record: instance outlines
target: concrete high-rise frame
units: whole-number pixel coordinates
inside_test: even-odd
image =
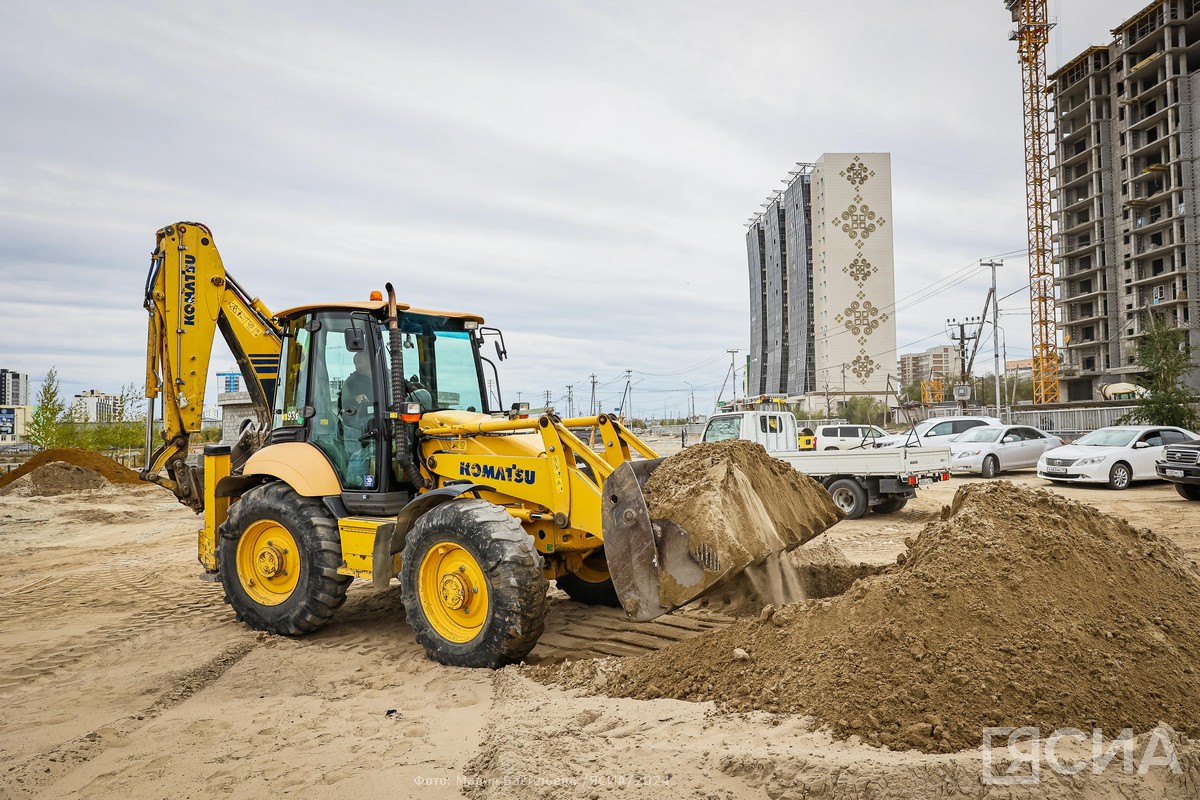
[[[1114,29],[1112,43],[1088,48],[1051,75],[1057,138],[1055,158],[1059,307],[1059,326],[1063,336],[1062,400],[1099,399],[1101,385],[1135,379],[1137,343],[1147,312],[1161,313],[1188,331],[1192,347],[1200,350],[1200,254],[1196,189],[1200,181],[1200,3],[1195,0],[1161,0],[1146,7]],[[1192,386],[1200,386],[1200,372],[1191,375]]]

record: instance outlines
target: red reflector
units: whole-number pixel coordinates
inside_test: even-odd
[[[418,422],[420,419],[420,414],[401,414],[401,421],[408,423]]]
[[[908,483],[913,486],[917,486],[919,482],[917,476],[908,476]]]
[[[530,415],[526,414],[522,414],[524,415],[519,415],[518,419],[528,419]]]
[[[950,475],[947,471],[941,475],[941,480],[946,481],[950,479]]]

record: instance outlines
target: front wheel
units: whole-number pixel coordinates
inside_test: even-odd
[[[230,509],[227,519],[221,526],[217,557],[226,600],[239,620],[256,629],[283,635],[309,634],[324,625],[345,601],[346,590],[353,578],[337,573],[342,558],[337,523],[318,498],[300,496],[286,483],[272,482],[248,490]]]
[[[847,519],[858,519],[866,514],[868,507],[868,496],[866,491],[855,479],[843,478],[832,482],[827,489],[836,506],[844,512]]]
[[[408,621],[428,656],[441,663],[454,666],[494,668],[519,661],[533,649],[544,628],[548,584],[532,539],[504,509],[483,500],[468,499],[448,501],[424,514],[407,534],[402,556],[402,598]]]
[[[555,581],[558,588],[565,592],[574,601],[588,605],[614,607],[620,607],[621,605],[602,554],[584,560],[580,569],[560,576]]]
[[[1176,483],[1175,487],[1178,494],[1189,501],[1200,501],[1200,485],[1196,485]]]
[[[994,478],[999,471],[997,458],[993,455],[989,455],[984,458],[981,469],[981,474],[983,478],[988,479]]]
[[[1129,487],[1132,479],[1132,474],[1130,466],[1122,461],[1114,464],[1110,471],[1109,479],[1107,484],[1110,489],[1123,490]]]

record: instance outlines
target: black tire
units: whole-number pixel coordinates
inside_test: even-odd
[[[994,478],[999,471],[998,459],[993,455],[988,455],[983,460],[981,468],[981,476],[986,479]]]
[[[485,500],[469,499],[445,502],[424,514],[407,534],[402,557],[402,598],[408,621],[429,657],[445,665],[494,668],[522,660],[534,647],[544,628],[548,583],[542,571],[542,561],[531,538],[509,513]],[[488,608],[477,633],[467,641],[453,641],[437,631],[424,606],[420,576],[423,563],[435,546],[446,542],[467,552],[477,565],[486,584]]]
[[[833,451],[838,449],[837,447],[833,446],[828,446],[824,448],[824,451]]]
[[[893,497],[879,503],[871,507],[871,511],[876,514],[885,515],[894,513],[904,508],[908,501],[907,497]]]
[[[1130,466],[1124,462],[1117,462],[1110,470],[1109,480],[1107,484],[1108,488],[1116,490],[1123,490],[1128,488],[1132,481],[1132,471]]]
[[[1196,485],[1177,483],[1175,485],[1177,493],[1182,497],[1190,501],[1200,501],[1200,485]]]
[[[342,561],[337,522],[317,498],[300,496],[286,483],[275,481],[252,488],[231,506],[227,519],[220,527],[217,557],[226,601],[233,609],[238,620],[257,630],[292,636],[311,633],[326,624],[345,601],[346,591],[353,578],[336,572]],[[243,581],[254,581],[254,575],[238,575],[238,547],[248,529],[278,530],[277,525],[286,530],[297,546],[298,578],[292,591],[279,603],[264,603],[252,597]]]
[[[852,520],[862,518],[867,512],[869,502],[867,492],[855,479],[844,478],[833,481],[827,488],[836,505],[846,514],[846,518]]]
[[[590,575],[586,574],[569,573],[558,577],[555,581],[556,585],[570,597],[572,601],[594,606],[620,607],[621,605],[611,578],[607,578],[599,581],[589,580]],[[594,556],[585,561],[603,561],[603,556]],[[602,571],[607,573],[606,566]]]

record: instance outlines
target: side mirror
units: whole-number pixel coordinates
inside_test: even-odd
[[[1017,441],[1017,437],[1010,435],[1002,438],[1002,443],[1012,443]]]
[[[1139,441],[1134,444],[1134,449],[1145,449],[1150,447],[1149,443],[1145,441]]]
[[[506,349],[502,348],[500,340],[493,343],[494,344],[497,356],[498,359],[502,361],[506,359],[507,353]]]
[[[351,327],[344,330],[344,340],[347,351],[352,352],[359,352],[365,350],[365,336],[362,330],[356,327]]]

